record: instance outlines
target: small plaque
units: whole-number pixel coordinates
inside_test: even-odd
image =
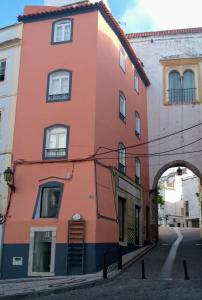
[[[74,221],[78,221],[81,220],[81,215],[78,213],[77,213],[73,215],[72,218]]]
[[[23,257],[13,257],[12,265],[18,265],[19,266],[23,265]]]

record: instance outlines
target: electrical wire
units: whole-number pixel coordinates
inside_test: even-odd
[[[149,140],[148,141],[133,145],[127,146],[126,145],[125,149],[129,149],[139,147],[148,144],[165,139],[178,134],[184,132],[185,132],[192,129],[202,125],[202,122],[196,124],[181,130],[171,133],[161,137]],[[99,149],[103,148],[105,147],[99,147],[95,154],[93,155],[92,156],[92,157],[100,155],[102,155],[114,152],[118,152],[119,150],[119,148],[112,149],[104,152],[98,153]]]

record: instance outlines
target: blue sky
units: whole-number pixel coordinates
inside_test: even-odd
[[[158,30],[193,27],[202,27],[202,19],[201,15],[202,7],[202,0],[192,0],[190,6],[190,1],[180,0],[108,0],[104,0],[108,3],[115,18],[122,23],[122,27],[126,33],[135,32]],[[26,5],[43,5],[43,0],[1,0],[0,19],[0,28],[17,22],[16,16],[23,13],[23,7]]]

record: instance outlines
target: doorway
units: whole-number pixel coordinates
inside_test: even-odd
[[[29,258],[28,275],[33,276],[43,276],[54,275],[54,271],[55,251],[55,237],[56,233],[55,228],[32,228],[30,234],[30,241]]]

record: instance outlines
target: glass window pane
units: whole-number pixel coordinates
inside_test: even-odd
[[[66,148],[66,133],[62,133],[58,135],[58,148]]]
[[[35,232],[34,235],[34,243],[33,260],[32,271],[35,272],[50,272],[51,256],[51,248],[52,236],[52,232],[50,231],[45,232],[41,231],[43,232]]]
[[[62,25],[58,26],[60,25],[56,25],[55,30],[55,35],[54,42],[58,42],[62,41],[63,37],[63,29]]]
[[[68,94],[69,92],[69,77],[70,76],[61,78],[61,94]]]
[[[71,38],[71,22],[70,22],[64,25],[64,41],[69,41]]]
[[[42,189],[41,200],[41,217],[56,217],[57,215],[59,202],[60,194],[60,188],[44,188]]]
[[[57,135],[55,134],[50,134],[49,137],[48,142],[47,149],[53,149],[57,147]]]
[[[125,97],[124,96],[120,94],[120,112],[125,118],[126,113],[125,104]]]
[[[58,78],[51,78],[50,91],[50,93],[48,94],[53,95],[59,94],[61,93],[60,88],[60,79]]]

